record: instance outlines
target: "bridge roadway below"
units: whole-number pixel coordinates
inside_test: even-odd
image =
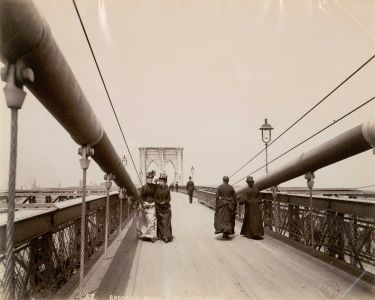
[[[109,247],[109,259],[105,261],[103,255],[88,267],[84,292],[98,299],[214,299],[275,299],[373,299],[375,290],[373,286],[363,282],[331,265],[268,235],[262,240],[251,240],[239,235],[242,222],[236,222],[236,235],[230,240],[222,240],[221,235],[214,235],[213,222],[214,212],[194,199],[194,204],[189,204],[187,195],[172,192],[172,221],[174,240],[167,244],[162,241],[150,242],[137,240],[135,222],[130,223],[123,231],[121,241],[115,239]],[[75,299],[78,295],[78,276],[74,276],[55,296],[59,298]]]

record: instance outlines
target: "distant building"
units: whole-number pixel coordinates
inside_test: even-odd
[[[34,177],[34,180],[31,188],[33,189],[31,190],[35,190],[39,188],[38,187],[36,183],[36,179]]]

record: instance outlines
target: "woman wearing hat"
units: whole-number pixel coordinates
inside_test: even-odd
[[[167,243],[173,239],[172,233],[171,218],[172,217],[170,201],[171,200],[170,191],[167,185],[167,176],[165,173],[161,173],[159,178],[160,180],[160,184],[157,188],[155,194],[156,209],[157,223],[157,237]]]
[[[222,233],[224,239],[229,239],[229,235],[235,234],[234,228],[235,229],[236,202],[236,194],[234,189],[229,183],[229,177],[224,175],[223,179],[223,183],[218,188],[216,194],[216,201],[214,221],[215,234],[219,234]]]
[[[260,207],[261,201],[260,194],[258,188],[254,186],[254,182],[253,177],[249,176],[246,180],[248,186],[244,192],[242,197],[239,203],[241,204],[245,204],[245,212],[244,216],[243,223],[240,234],[248,238],[257,239],[261,239],[264,234],[262,215]]]
[[[155,195],[157,185],[152,182],[156,171],[151,171],[146,174],[146,178],[147,182],[141,189],[141,198],[143,201],[143,205],[138,216],[138,222],[137,226],[138,234],[138,238],[145,240],[150,240],[154,243],[157,238],[156,229],[156,222],[155,199],[154,197]]]

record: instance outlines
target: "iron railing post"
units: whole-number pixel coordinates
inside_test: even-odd
[[[82,171],[83,169],[82,190],[81,225],[81,235],[80,256],[80,282],[79,299],[83,299],[84,277],[85,250],[86,228],[86,180],[87,170],[89,166],[90,162],[89,157],[94,155],[94,149],[87,145],[88,146],[83,146],[78,150],[78,154],[82,156],[80,160],[80,164]]]
[[[23,89],[23,84],[28,81],[31,82],[34,80],[34,74],[32,70],[28,68],[20,61],[16,61],[16,63],[6,65],[1,71],[1,79],[6,82],[4,90],[7,105],[11,112],[11,131],[10,154],[8,188],[7,215],[6,236],[6,262],[4,279],[5,283],[5,299],[15,299],[15,268],[14,245],[14,230],[15,208],[16,169],[17,165],[17,147],[18,115],[18,111],[22,106],[27,93]]]
[[[106,261],[108,257],[107,251],[108,249],[108,245],[109,225],[109,220],[110,216],[109,205],[109,197],[110,189],[112,185],[112,181],[114,178],[115,177],[111,174],[105,174],[104,179],[106,180],[105,184],[106,188],[106,197],[105,216],[105,236],[104,255],[105,253],[104,258]]]

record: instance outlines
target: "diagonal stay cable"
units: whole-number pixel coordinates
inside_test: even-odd
[[[300,117],[295,121],[280,134],[270,143],[269,143],[268,147],[270,146],[280,138],[288,131],[298,123],[312,111],[317,107],[323,102],[338,89],[362,69],[370,62],[375,58],[375,55],[373,55],[367,60],[359,67],[347,77],[324,97],[314,105]],[[252,161],[262,153],[264,152],[266,148],[265,147],[261,150],[251,158],[243,165],[232,174],[229,178],[233,177],[235,175],[240,171]]]
[[[115,117],[120,130],[124,141],[131,159],[133,165],[140,183],[142,186],[142,182],[140,176],[138,172],[132,155],[129,147],[124,133],[119,121],[116,111],[114,107],[110,96],[105,82],[101,71],[95,55],[88,36],[79,11],[77,6],[75,0],[72,0],[73,3],[78,17],[84,33],[86,39],[89,47],[96,66],[99,74],[110,104]]]
[[[364,186],[353,188],[356,189],[363,189],[373,187],[375,187],[375,184],[370,185]]]
[[[281,154],[269,162],[268,165],[284,156],[288,153],[297,148],[298,147],[329,128],[353,113],[369,103],[375,99],[375,97],[371,98],[342,116],[339,119],[335,120],[331,123],[324,127],[307,138]],[[237,181],[232,185],[234,185],[245,179],[248,176],[252,175],[260,170],[266,166],[267,165],[263,165],[244,177]]]

